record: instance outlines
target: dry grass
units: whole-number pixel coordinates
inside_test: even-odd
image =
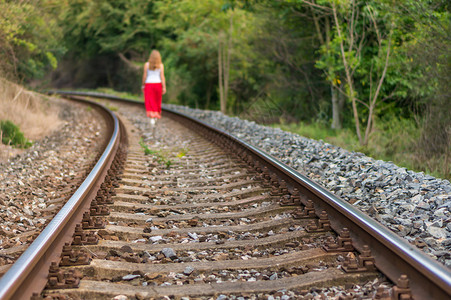
[[[40,139],[47,135],[52,131],[59,126],[61,121],[58,116],[58,108],[52,104],[52,100],[41,95],[27,90],[23,87],[1,78],[0,79],[0,120],[9,120],[20,127],[21,131],[24,132],[25,137],[33,141]],[[8,147],[2,146],[0,149],[0,160],[5,159],[15,152]]]

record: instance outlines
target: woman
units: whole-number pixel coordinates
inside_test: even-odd
[[[142,88],[144,93],[145,105],[147,115],[150,119],[151,125],[155,125],[157,119],[161,119],[161,109],[162,95],[166,93],[166,86],[164,72],[164,67],[162,63],[160,53],[156,50],[152,50],[149,58],[147,62],[145,63],[142,81]]]

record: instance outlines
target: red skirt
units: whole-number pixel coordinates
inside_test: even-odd
[[[146,83],[144,88],[144,92],[145,106],[147,112],[150,112],[150,117],[153,118],[161,118],[161,114],[162,92],[162,84],[160,83]]]

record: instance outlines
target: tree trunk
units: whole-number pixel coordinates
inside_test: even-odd
[[[219,86],[220,102],[220,106],[221,112],[225,114],[227,111],[227,103],[229,87],[229,81],[230,65],[232,45],[233,18],[233,12],[230,17],[230,26],[228,35],[226,35],[221,32],[218,36],[219,41],[218,44],[218,72]]]
[[[364,145],[366,145],[367,144],[369,139],[369,135],[373,126],[372,121],[374,120],[373,116],[375,107],[376,107],[378,97],[384,81],[389,63],[390,52],[391,48],[391,41],[392,31],[391,29],[388,38],[389,39],[388,44],[385,60],[384,68],[380,78],[374,95],[372,99],[369,100],[372,102],[370,102],[368,118],[367,127],[365,132],[364,141]],[[381,39],[379,42],[379,51],[381,51],[382,43]],[[375,27],[377,28],[375,23]]]
[[[223,113],[226,113],[226,107],[228,98],[229,82],[230,63],[232,44],[233,21],[233,11],[230,17],[230,26],[228,35],[227,48],[228,49],[224,49],[223,56],[223,60],[224,64],[223,68],[224,76],[224,99],[225,105]]]
[[[340,106],[339,92],[335,89],[333,85],[330,86],[331,91],[332,109],[332,123],[331,128],[334,129],[342,129],[341,114],[342,110],[342,106]]]
[[[343,112],[345,105],[346,99],[344,94],[337,91],[338,100],[339,118],[341,127],[343,123]],[[341,88],[343,88],[342,84],[340,87]]]
[[[346,75],[347,85],[349,89],[348,94],[351,99],[352,103],[353,114],[355,122],[356,131],[357,137],[358,135],[359,142],[362,146],[363,142],[362,136],[360,130],[360,125],[358,112],[356,102],[355,92],[354,90],[353,81],[351,75],[350,67],[347,60],[344,50],[343,39],[337,15],[337,10],[334,2],[332,2],[332,7],[337,33],[339,37],[340,41],[340,47],[342,59]]]
[[[226,109],[226,105],[224,97],[223,86],[223,67],[222,69],[223,61],[223,51],[222,47],[221,34],[219,34],[218,39],[219,39],[218,46],[218,71],[219,87],[220,105],[220,109],[222,113],[225,113]]]
[[[212,86],[211,82],[209,82],[206,93],[206,99],[205,108],[203,108],[208,110],[210,106],[211,97],[212,93]]]

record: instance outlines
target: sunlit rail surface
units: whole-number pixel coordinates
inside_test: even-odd
[[[42,233],[0,281],[0,299],[40,299],[46,296],[61,299],[109,299],[121,295],[130,299],[146,299],[167,296],[171,298],[194,297],[237,298],[298,297],[305,296],[313,290],[320,294],[351,299],[363,291],[352,292],[352,286],[364,287],[367,298],[391,299],[448,299],[451,295],[451,276],[448,270],[373,220],[296,171],[239,139],[200,121],[167,109],[152,142],[147,145],[141,141],[141,130],[124,117],[119,118],[99,105],[111,129],[111,137],[98,163],[74,195]],[[87,97],[114,100],[122,107],[139,110],[141,103],[101,94],[57,92],[66,97],[82,102]]]

